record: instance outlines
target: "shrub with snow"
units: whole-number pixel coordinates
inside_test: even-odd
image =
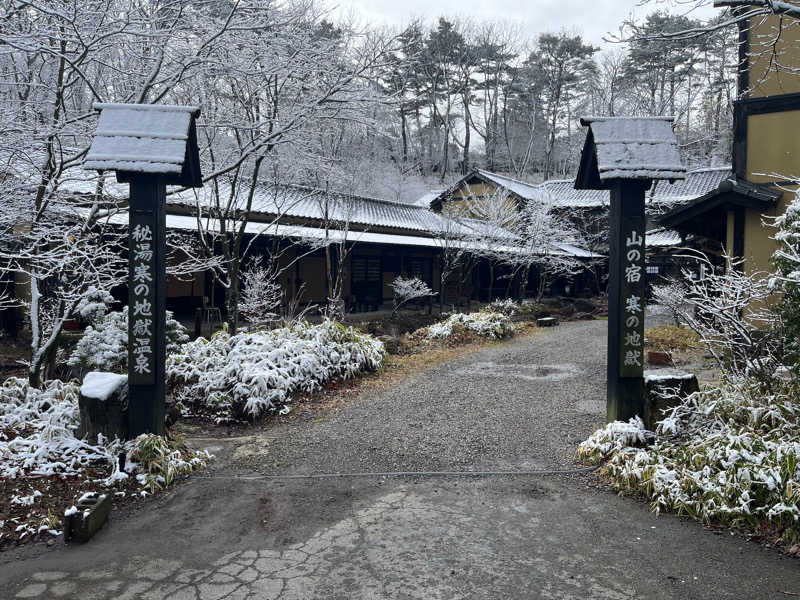
[[[488,311],[504,314],[510,317],[521,311],[521,305],[511,299],[496,299],[486,307]]]
[[[78,474],[89,464],[107,461],[115,462],[115,458],[106,449],[75,438],[73,431],[77,428],[79,420],[78,402],[79,386],[77,382],[65,383],[57,380],[48,382],[43,391],[29,386],[27,379],[9,378],[0,386],[0,477],[13,479],[24,475],[45,476],[56,474]]]
[[[484,310],[474,313],[455,313],[443,321],[428,327],[427,335],[428,339],[441,339],[449,337],[455,333],[467,331],[485,337],[496,339],[502,339],[513,335],[514,327],[509,317],[501,313],[488,310]]]
[[[602,470],[619,490],[641,493],[651,499],[653,511],[672,510],[706,522],[719,522],[755,528],[765,521],[773,526],[790,542],[800,539],[800,406],[796,389],[788,383],[772,395],[765,395],[759,382],[742,380],[695,393],[666,414],[666,418],[660,422],[652,445],[644,446],[645,439],[654,435],[646,430],[639,419],[626,423],[614,422],[597,431],[579,447],[579,457],[591,464],[603,464]]]
[[[126,456],[126,472],[136,475],[137,481],[144,487],[148,488],[151,493],[169,486],[178,475],[187,475],[205,465],[211,456],[207,453],[189,451],[180,437],[165,438],[154,434],[143,434],[125,444]],[[114,479],[114,475],[108,479]]]
[[[377,339],[328,320],[320,324],[296,323],[290,326],[268,331],[231,335],[224,331],[216,333],[211,339],[200,338],[183,346],[180,351],[169,357],[167,365],[168,380],[176,388],[176,395],[184,404],[189,403],[215,411],[221,419],[255,418],[268,412],[284,409],[295,392],[309,393],[320,389],[325,383],[336,379],[353,377],[361,372],[375,370],[381,366],[384,358],[383,344]]]
[[[128,348],[128,306],[119,311],[108,313],[96,325],[87,327],[84,334],[75,347],[67,362],[70,366],[102,371],[124,372],[127,368]],[[190,340],[184,328],[178,321],[174,319],[171,312],[167,311],[166,329],[167,345],[167,354],[178,351],[180,345]]]
[[[405,278],[399,275],[390,285],[394,292],[393,303],[392,316],[396,316],[400,308],[407,303],[413,300],[434,295],[434,293],[427,284],[418,278]]]

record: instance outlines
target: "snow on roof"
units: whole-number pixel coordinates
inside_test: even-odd
[[[585,208],[608,207],[610,202],[610,194],[609,190],[574,189],[575,179],[564,179],[550,180],[537,184],[526,183],[487,171],[478,170],[479,175],[515,193],[523,198],[530,199],[544,200],[559,208]],[[685,179],[672,182],[655,180],[645,199],[648,204],[676,204],[689,201],[701,196],[717,188],[720,183],[734,176],[730,166],[696,169],[685,174]],[[508,182],[513,182],[515,187],[508,187]],[[440,192],[439,197],[443,196],[447,192]]]
[[[361,225],[426,232],[452,231],[451,224],[445,223],[445,218],[423,206],[335,192],[329,192],[296,185],[262,185],[256,190],[251,210],[262,214],[320,220],[336,221],[353,223]],[[167,197],[167,203],[195,207],[196,201],[194,193],[187,191]],[[211,198],[200,192],[197,196],[201,206],[210,204]],[[238,202],[239,207],[244,207],[245,198],[241,198]],[[227,193],[225,187],[221,185],[223,199]],[[463,233],[470,233],[465,229]]]
[[[680,245],[682,243],[682,239],[680,233],[676,231],[663,228],[660,228],[649,231],[647,231],[645,237],[645,242],[647,247],[668,247]]]
[[[444,190],[433,190],[420,197],[420,198],[411,203],[414,207],[415,206],[426,208],[430,208],[431,202],[442,194]]]
[[[110,104],[96,103],[93,107],[101,111],[96,132],[84,164],[86,169],[127,171],[142,173],[182,173],[192,117],[199,114],[199,108],[191,106],[128,104]]]
[[[443,243],[441,239],[403,234],[392,234],[373,232],[345,231],[338,229],[330,229],[326,232],[324,228],[274,223],[269,224],[249,221],[244,231],[248,234],[307,240],[309,244],[322,243],[327,238],[331,244],[343,241],[359,243],[371,243],[389,245],[440,248]],[[465,240],[451,240],[447,242],[454,247],[462,247],[466,249],[486,249],[491,244],[493,250],[513,252],[515,249],[511,242],[506,246],[499,247],[491,241],[473,238]],[[197,229],[197,220],[195,216],[166,214],[166,229],[192,231]],[[556,244],[556,252],[570,255],[580,258],[602,258],[603,255],[596,254],[569,244]],[[119,211],[107,217],[108,223],[118,225],[128,225],[128,211]],[[215,220],[204,220],[204,225],[211,231],[219,231],[219,223]]]
[[[581,119],[582,125],[589,126],[594,143],[600,180],[604,182],[613,179],[684,179],[685,169],[681,163],[676,140],[672,127],[673,117],[652,117],[642,118],[620,117],[591,117]]]
[[[537,185],[521,181],[513,178],[488,171],[478,169],[477,172],[480,176],[493,182],[500,186],[505,188],[522,198],[528,200],[541,200],[546,201],[546,197],[543,197],[543,190]]]
[[[543,182],[538,186],[547,190],[550,200],[555,207],[562,208],[589,208],[594,207],[609,206],[610,200],[610,192],[607,190],[579,190],[574,188],[574,179],[552,180]]]
[[[686,173],[685,179],[672,182],[655,180],[647,196],[647,201],[664,205],[678,204],[690,201],[702,196],[718,188],[721,183],[734,177],[734,174],[730,166],[698,169]]]

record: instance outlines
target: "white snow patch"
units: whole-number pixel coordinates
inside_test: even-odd
[[[127,383],[127,375],[94,371],[87,374],[79,391],[84,397],[97,399],[101,401],[107,401],[116,390]]]
[[[658,369],[654,370],[646,370],[644,373],[644,379],[645,383],[668,380],[672,379],[687,380],[691,379],[696,376],[694,374],[676,369]]]

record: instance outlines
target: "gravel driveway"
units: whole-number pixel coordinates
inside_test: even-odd
[[[342,599],[415,598],[692,599],[787,598],[800,593],[800,563],[725,533],[715,533],[696,523],[650,513],[646,505],[597,487],[591,476],[376,477],[290,480],[263,479],[261,473],[337,473],[407,471],[575,469],[574,446],[604,420],[605,321],[574,322],[434,367],[390,389],[364,394],[323,419],[288,423],[233,440],[195,442],[213,448],[219,456],[205,478],[196,477],[149,504],[153,509],[114,519],[92,542],[80,548],[30,548],[1,556],[0,585],[5,597]]]

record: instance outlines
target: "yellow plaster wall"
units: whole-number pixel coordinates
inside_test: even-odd
[[[795,178],[800,176],[800,110],[751,115],[748,119],[747,162],[748,181],[765,182]],[[800,81],[800,76],[795,77]]]
[[[747,272],[764,271],[771,270],[771,258],[776,248],[775,242],[772,238],[775,232],[774,228],[770,226],[771,218],[783,213],[794,196],[794,192],[787,190],[774,208],[763,213],[747,209],[745,217],[745,267]],[[732,223],[729,219],[730,231],[732,231]]]
[[[800,21],[789,17],[770,16],[751,18],[749,34],[750,46],[749,69],[750,97],[757,97],[800,92],[800,78],[797,74],[788,71],[800,69]],[[792,3],[800,5],[798,1],[792,0]]]

